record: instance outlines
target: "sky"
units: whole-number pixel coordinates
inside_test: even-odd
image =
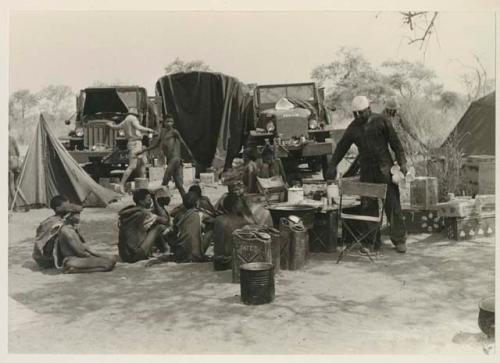
[[[38,12],[17,11],[10,15],[9,92],[25,88],[36,92],[48,84],[63,84],[71,86],[74,91],[87,87],[98,81],[109,83],[135,84],[146,87],[153,95],[155,82],[163,75],[165,66],[177,57],[186,60],[200,59],[205,61],[212,69],[239,78],[242,82],[263,84],[270,83],[301,82],[310,80],[310,72],[316,66],[334,61],[336,52],[340,46],[360,48],[364,56],[376,66],[388,59],[399,60],[420,61],[436,72],[438,79],[449,90],[463,92],[460,74],[467,70],[459,63],[474,64],[472,54],[477,54],[492,78],[495,72],[495,18],[492,12],[441,12],[438,17],[436,31],[425,53],[416,45],[408,45],[409,29],[402,24],[401,16],[395,12],[176,12],[161,11],[151,12],[87,12],[52,11]]]

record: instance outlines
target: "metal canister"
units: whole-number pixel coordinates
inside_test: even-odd
[[[271,242],[271,237],[269,234],[262,232],[255,228],[249,227],[244,227],[233,232],[233,253],[232,276],[232,280],[235,284],[240,281],[240,265],[253,262],[257,262],[272,263]]]
[[[309,237],[308,232],[300,219],[294,216],[290,216],[289,218],[280,218],[280,244],[281,248],[280,253],[280,259],[281,269],[286,270],[296,270],[301,268],[304,266],[307,259],[309,246]]]
[[[292,230],[292,238],[290,246],[290,255],[289,270],[296,270],[301,269],[305,265],[308,255],[309,245],[308,247],[309,239],[309,235],[307,230],[301,225],[294,224],[291,228]]]
[[[241,297],[242,302],[249,305],[258,305],[273,302],[275,295],[274,275],[273,266],[271,263],[261,263],[250,263],[241,265],[240,285]]]

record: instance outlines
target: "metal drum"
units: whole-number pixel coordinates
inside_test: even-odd
[[[233,232],[233,254],[232,277],[232,282],[237,283],[240,279],[240,265],[248,263],[257,262],[272,263],[271,242],[271,236],[268,234],[260,231],[254,226],[246,226]]]
[[[251,305],[258,305],[272,302],[275,296],[274,273],[274,269],[272,263],[266,263],[259,262],[255,263],[242,264],[240,267],[240,283],[241,299],[244,304]]]

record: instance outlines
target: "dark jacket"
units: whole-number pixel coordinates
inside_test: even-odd
[[[336,168],[347,152],[353,143],[357,146],[359,154],[360,170],[360,181],[379,183],[389,183],[391,179],[390,170],[394,163],[394,161],[389,150],[389,145],[395,155],[396,160],[401,167],[406,166],[406,160],[404,151],[401,143],[390,121],[380,114],[372,113],[368,119],[356,119],[351,122],[338,144],[332,157],[331,166]]]
[[[123,208],[119,213],[119,235],[118,248],[120,257],[123,261],[128,262],[132,260],[135,254],[137,249],[147,236],[147,230],[145,224],[146,219],[151,218],[152,213],[149,211],[137,206],[134,205]]]

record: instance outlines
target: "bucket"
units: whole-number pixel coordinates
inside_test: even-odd
[[[303,188],[302,188],[293,187],[288,189],[287,200],[288,204],[297,204],[304,200],[304,192]]]
[[[271,237],[269,234],[259,231],[257,228],[248,226],[238,229],[233,232],[233,253],[232,276],[232,282],[237,283],[240,279],[240,265],[248,263],[257,262],[272,263],[271,246]]]
[[[270,263],[255,262],[251,263],[240,265],[240,282],[241,300],[244,304],[251,305],[257,305],[269,303],[273,301],[275,296],[274,273],[273,265]]]
[[[148,179],[146,178],[136,178],[134,179],[135,185],[135,189],[148,189],[149,184],[148,183]]]

